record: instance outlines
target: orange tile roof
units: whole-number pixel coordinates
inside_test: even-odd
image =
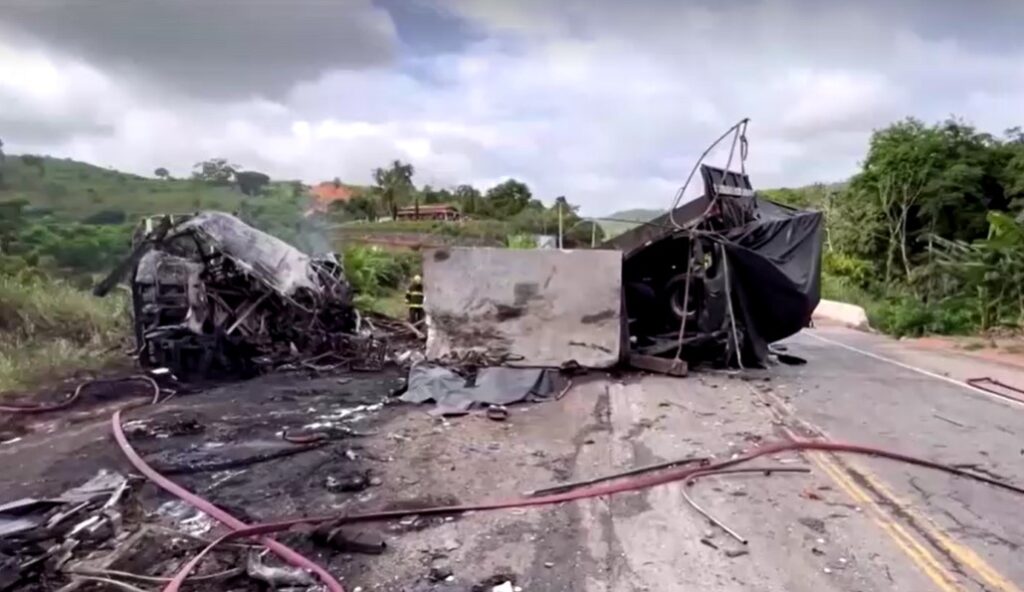
[[[352,198],[355,194],[352,188],[348,187],[343,184],[336,184],[332,181],[325,181],[311,188],[310,193],[314,201],[314,209],[320,211],[326,211],[331,203],[338,201],[346,202]]]

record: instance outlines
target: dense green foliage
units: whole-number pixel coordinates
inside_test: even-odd
[[[1024,326],[1024,216],[1024,134],[1018,127],[998,136],[982,132],[960,119],[931,125],[909,118],[874,132],[860,171],[845,183],[765,191],[772,200],[821,210],[827,219],[823,287],[824,295],[865,305],[874,325],[893,334],[962,333]],[[263,173],[243,170],[223,157],[197,163],[191,178],[176,180],[161,166],[150,179],[73,161],[34,155],[9,155],[0,161],[0,275],[86,277],[108,270],[128,249],[131,229],[141,215],[214,209],[235,212],[244,220],[308,251],[327,251],[339,222],[342,233],[430,233],[519,248],[534,244],[533,235],[556,235],[561,224],[567,247],[587,247],[661,213],[653,210],[622,211],[611,217],[623,220],[594,222],[579,215],[577,207],[561,196],[545,205],[521,180],[509,179],[484,192],[468,184],[448,188],[416,187],[414,165],[398,161],[374,170],[372,187],[353,187],[353,198],[333,204],[327,217],[303,215],[310,204],[306,187],[297,182],[273,181]],[[399,289],[412,270],[409,263],[392,252],[353,247],[344,253],[351,278],[364,298],[380,299]],[[461,222],[393,221],[398,208],[417,204],[455,204],[467,218]]]
[[[43,165],[41,169],[25,164],[22,158],[10,154],[0,165],[3,180],[0,184],[0,202],[21,200],[26,202],[25,215],[31,219],[47,219],[55,223],[81,222],[100,211],[121,211],[130,222],[141,216],[165,212],[181,213],[203,209],[215,209],[235,212],[246,197],[236,186],[210,183],[195,179],[180,180],[147,178],[103,168],[72,160],[41,157]]]
[[[60,376],[69,369],[87,369],[99,367],[120,354],[116,351],[127,332],[127,299],[123,293],[115,293],[101,300],[64,282],[32,274],[0,274],[0,393],[33,385],[38,382]]]
[[[563,197],[558,197],[550,207],[534,197],[528,185],[515,179],[505,180],[484,193],[466,183],[451,189],[438,189],[428,185],[418,190],[413,181],[414,166],[394,160],[387,168],[377,168],[373,174],[376,184],[367,190],[358,192],[349,200],[332,203],[330,214],[335,221],[348,224],[350,228],[376,232],[422,232],[481,238],[501,242],[511,234],[538,234],[553,235],[558,232],[560,214],[566,247],[588,247],[593,242],[601,242],[607,234],[601,225],[594,226],[579,216],[579,207],[570,203]],[[394,221],[398,208],[417,204],[449,204],[457,206],[468,221],[457,224],[428,221]],[[358,222],[375,222],[372,228],[359,226]],[[383,217],[392,217],[391,221],[378,221]]]
[[[912,118],[874,132],[862,168],[845,186],[823,186],[768,192],[772,199],[824,211],[827,221],[824,296],[865,304],[874,326],[896,335],[918,335],[928,333],[967,333],[1001,328],[1015,330],[1024,329],[1024,217],[1024,138],[1019,129],[1008,130],[1001,139],[955,119],[929,126]]]

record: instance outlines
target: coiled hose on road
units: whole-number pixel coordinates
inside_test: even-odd
[[[232,530],[211,543],[185,564],[164,589],[164,592],[177,592],[188,576],[209,552],[222,543],[239,538],[259,536],[261,543],[290,564],[313,571],[332,592],[344,592],[342,585],[320,566],[266,535],[287,531],[298,525],[317,525],[327,523],[358,523],[402,518],[413,514],[423,516],[457,514],[472,511],[484,511],[549,505],[637,490],[709,474],[734,467],[760,457],[786,452],[817,451],[854,454],[886,458],[975,480],[1018,494],[1024,494],[1024,488],[952,466],[878,448],[838,442],[796,439],[764,444],[741,456],[708,465],[674,467],[655,474],[632,475],[611,484],[586,486],[566,492],[533,497],[522,497],[469,504],[425,508],[296,518],[254,525],[246,525],[206,500],[186,490],[152,469],[133,449],[125,436],[119,411],[112,416],[112,427],[115,438],[129,460],[136,468],[157,485],[218,520]]]

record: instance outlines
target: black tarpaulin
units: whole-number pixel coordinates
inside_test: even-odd
[[[790,336],[807,326],[820,298],[820,282],[823,218],[820,212],[800,210],[771,202],[754,193],[746,176],[703,166],[706,195],[677,209],[674,220],[683,228],[653,224],[616,238],[614,245],[624,251],[624,280],[626,305],[632,348],[638,353],[668,357],[679,355],[692,364],[704,362],[720,365],[761,366],[768,360],[768,344]],[[671,221],[667,214],[656,221],[668,225]]]
[[[813,311],[820,299],[820,280],[823,219],[821,213],[790,210],[776,218],[755,221],[726,235],[721,244],[725,252],[737,325],[743,336],[741,358],[762,365],[768,356],[768,344],[793,335],[809,324]]]

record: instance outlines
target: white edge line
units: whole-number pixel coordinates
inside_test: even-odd
[[[1001,402],[1024,408],[1024,403],[1007,396],[1001,396],[973,386],[967,383],[911,365],[831,339],[821,336],[809,331],[802,331],[801,335],[806,335],[823,342],[835,345],[862,355],[898,366],[915,372],[959,386]]]

